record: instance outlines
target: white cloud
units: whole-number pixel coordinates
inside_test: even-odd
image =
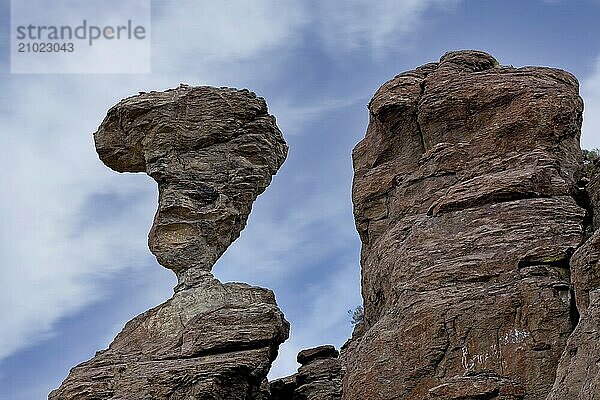
[[[276,284],[286,280],[290,275],[326,259],[327,256],[346,249],[349,244],[359,246],[351,215],[347,212],[350,207],[350,196],[342,182],[329,185],[330,192],[324,193],[304,193],[302,200],[298,199],[294,189],[303,188],[291,182],[285,183],[276,181],[273,185],[285,185],[288,189],[285,197],[277,197],[277,193],[271,193],[265,199],[263,195],[255,205],[247,227],[241,234],[241,238],[232,245],[217,263],[214,272],[223,281],[235,281],[239,280],[252,283],[258,279]],[[289,208],[276,215],[272,212],[282,200]],[[325,242],[319,241],[326,233],[329,239]],[[299,174],[287,177],[297,179]],[[348,203],[339,201],[348,198]],[[274,187],[272,191],[279,190]]]
[[[94,95],[93,87],[62,91],[65,82],[34,77],[12,94],[13,112],[10,119],[0,122],[0,144],[5,151],[0,162],[0,176],[4,187],[0,211],[3,223],[0,229],[2,262],[0,281],[5,286],[0,292],[0,321],[0,359],[46,335],[55,321],[79,309],[102,296],[94,286],[94,281],[119,269],[139,265],[147,255],[145,236],[152,218],[155,193],[154,185],[141,176],[124,176],[122,180],[114,181],[115,176],[100,164],[94,151],[90,133],[95,129],[100,112],[89,113],[87,106],[99,107],[96,101],[84,100],[88,94]],[[128,210],[128,218],[104,221],[93,226],[76,226],[87,223],[85,215],[94,215],[89,197],[101,193],[115,196],[130,196],[141,192],[140,202]]]
[[[431,9],[450,9],[462,0],[379,0],[375,2],[364,0],[310,1],[282,0],[231,0],[227,2],[207,2],[187,0],[173,7],[170,2],[161,2],[153,27],[153,36],[158,37],[170,36],[178,40],[155,41],[153,51],[159,69],[167,71],[179,71],[182,61],[188,67],[200,68],[200,72],[212,77],[210,71],[202,71],[202,65],[210,65],[212,71],[223,72],[223,68],[245,69],[244,73],[268,75],[268,70],[253,71],[252,60],[262,57],[269,57],[269,61],[275,66],[285,57],[286,50],[298,45],[307,31],[320,38],[321,43],[328,52],[338,56],[361,47],[370,50],[373,55],[380,56],[398,43],[398,39],[408,37],[422,28],[424,14]],[[404,42],[409,46],[409,39]]]
[[[107,27],[125,26],[129,20],[134,28],[139,26],[149,30],[150,24],[150,0],[130,0],[125,2],[118,0],[104,0],[100,2],[83,2],[76,0],[62,0],[54,2],[50,11],[45,0],[12,0],[11,7],[12,44],[11,71],[21,73],[150,73],[151,41],[146,32],[143,40],[129,40],[126,34],[120,39],[90,41],[90,30],[92,26],[98,30]],[[57,44],[68,42],[72,45],[71,52],[43,52],[29,51],[17,52],[18,44],[28,44],[29,41],[17,40],[17,26],[26,27],[30,25],[41,27],[58,27],[69,26],[75,33],[71,40],[65,32],[66,40]],[[32,37],[39,37],[34,29]],[[44,32],[39,35],[44,39]],[[78,40],[78,36],[86,39]]]
[[[152,29],[153,38],[153,71],[177,74],[182,81],[197,83],[228,84],[233,81],[236,85],[245,78],[259,79],[267,77],[274,73],[285,58],[286,50],[295,46],[300,37],[299,32],[305,20],[302,2],[287,0],[232,0],[225,2],[185,0],[178,2],[176,7],[171,1],[160,1],[156,3]],[[257,62],[262,60],[260,68],[256,68]]]
[[[300,104],[292,103],[292,99],[287,99],[283,102],[274,102],[268,105],[270,112],[277,116],[277,124],[284,132],[286,136],[297,135],[301,135],[305,133],[304,129],[307,123],[314,122],[317,118],[321,118],[328,113],[360,103],[364,108],[371,98],[364,96],[356,96],[348,98],[329,98],[316,103]]]
[[[457,4],[460,0],[382,0],[376,1],[354,0],[346,0],[343,7],[339,2],[323,1],[318,2],[319,12],[314,14],[318,16],[324,42],[331,51],[350,51],[362,46],[371,49],[374,55],[381,56],[385,50],[398,45],[398,39],[413,33],[421,28],[424,13],[428,10],[434,8],[447,8]]]
[[[598,57],[594,73],[589,78],[585,79],[581,82],[581,90],[585,103],[582,143],[582,147],[590,149],[595,148],[600,148],[600,57]]]

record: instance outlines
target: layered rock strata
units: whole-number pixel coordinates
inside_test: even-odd
[[[244,228],[253,202],[266,188],[286,157],[287,147],[263,99],[248,91],[223,88],[181,86],[177,89],[142,94],[123,100],[110,110],[94,136],[98,154],[106,165],[119,172],[147,172],[159,185],[159,205],[149,237],[149,246],[159,263],[177,274],[179,282],[173,298],[131,320],[106,350],[97,353],[94,358],[75,367],[61,386],[50,394],[50,400],[119,399],[211,399],[244,400],[259,399],[264,394],[261,386],[282,342],[288,338],[289,326],[269,290],[238,283],[222,284],[211,275],[211,267]]]
[[[563,400],[567,399],[580,400],[600,400],[600,288],[590,292],[590,304],[582,315],[578,325],[569,339],[567,346],[558,366],[556,381],[546,400]]]
[[[578,325],[569,339],[565,350],[558,366],[556,380],[547,400],[575,399],[580,400],[600,400],[600,228],[575,252],[570,261],[573,286],[575,291],[578,310],[581,314]],[[600,186],[596,184],[600,179],[598,171],[591,179],[588,188],[589,196],[592,200],[591,209],[595,216],[598,209],[597,199],[600,195]]]
[[[298,354],[297,360],[301,365],[296,374],[291,376],[274,381],[270,383],[271,400],[337,400],[341,399],[342,383],[342,374],[338,351],[332,346],[320,346],[320,347],[304,350]]]
[[[353,201],[356,224],[362,243],[362,288],[365,310],[365,321],[343,351],[344,399],[511,399],[544,400],[554,384],[557,364],[578,319],[569,279],[569,258],[584,239],[585,210],[580,206],[581,153],[579,143],[583,106],[575,77],[557,69],[532,67],[518,68],[500,66],[492,56],[478,51],[450,52],[437,62],[400,74],[379,89],[369,104],[370,122],[366,137],[354,149]]]

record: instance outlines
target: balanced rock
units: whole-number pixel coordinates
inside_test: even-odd
[[[353,197],[356,225],[362,241],[362,291],[364,302],[364,321],[341,353],[344,372],[343,399],[352,400],[453,398],[545,400],[554,383],[556,367],[577,319],[569,281],[569,259],[582,240],[585,211],[576,201],[582,164],[579,143],[583,106],[576,79],[567,72],[549,68],[527,67],[523,68],[503,67],[490,55],[482,52],[463,51],[445,54],[441,60],[398,75],[379,89],[369,104],[370,122],[366,136],[353,151],[354,169]]]
[[[252,204],[258,195],[263,192],[285,159],[287,148],[273,116],[269,115],[265,101],[249,91],[223,88],[181,86],[177,89],[144,94],[123,100],[110,110],[94,137],[99,156],[106,165],[119,172],[146,172],[158,183],[159,205],[149,237],[149,246],[160,264],[176,272],[181,285],[193,286],[195,272],[210,271],[216,261],[239,235],[246,223]]]
[[[171,91],[144,93],[124,100],[112,108],[94,136],[100,158],[108,166],[119,172],[147,172],[159,185],[159,206],[149,238],[149,244],[159,263],[175,272],[180,280],[174,296],[164,303],[140,315],[129,322],[106,350],[97,353],[94,358],[75,367],[61,386],[50,394],[50,400],[158,399],[183,400],[227,399],[232,400],[251,400],[264,398],[264,381],[281,343],[288,338],[289,326],[269,290],[236,283],[222,284],[209,273],[214,263],[244,228],[254,200],[263,192],[286,157],[287,148],[273,117],[268,114],[265,101],[249,91],[221,88],[182,86]]]

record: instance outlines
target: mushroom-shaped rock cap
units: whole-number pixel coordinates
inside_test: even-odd
[[[161,92],[143,93],[123,100],[111,108],[94,136],[96,148],[101,160],[108,166],[118,172],[145,172],[157,181],[159,189],[159,205],[149,237],[149,247],[161,265],[175,271],[181,284],[193,285],[194,277],[210,270],[215,262],[238,236],[245,225],[253,202],[265,189],[286,158],[287,147],[273,116],[269,115],[265,101],[250,91],[225,88],[183,86]]]
[[[475,72],[495,68],[500,66],[499,62],[492,56],[486,52],[473,50],[463,50],[459,51],[455,51],[447,52],[440,60],[440,66],[451,65],[469,72]]]
[[[316,359],[327,358],[337,358],[339,355],[339,353],[334,346],[330,345],[324,345],[313,348],[307,349],[300,351],[297,357],[297,361],[302,365],[308,364]]]

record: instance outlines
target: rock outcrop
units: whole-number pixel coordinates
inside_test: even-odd
[[[338,351],[332,346],[320,346],[320,347],[304,350],[298,354],[297,360],[301,365],[296,374],[291,376],[274,381],[270,383],[271,400],[340,400],[342,395],[342,374]]]
[[[558,367],[556,381],[552,390],[546,400],[600,400],[600,289],[596,289],[590,293],[590,304],[582,315],[579,323],[569,340],[562,358]]]
[[[583,241],[586,212],[580,203],[581,154],[579,142],[583,105],[574,76],[556,69],[532,67],[518,68],[500,66],[494,58],[480,51],[449,52],[439,61],[399,75],[379,88],[369,105],[370,123],[366,136],[353,151],[355,173],[353,195],[356,224],[362,243],[362,289],[365,311],[364,322],[341,353],[344,370],[343,399],[367,399],[509,399],[544,400],[549,393],[555,380],[556,368],[578,317],[570,286],[569,259]]]
[[[236,283],[222,284],[211,275],[211,267],[244,228],[254,200],[266,188],[286,157],[287,148],[273,117],[268,114],[265,101],[249,91],[221,88],[182,86],[176,89],[142,94],[124,100],[112,108],[94,136],[99,157],[109,167],[120,172],[147,172],[159,185],[159,205],[149,237],[149,246],[160,264],[174,271],[179,281],[173,298],[129,321],[107,350],[98,352],[94,358],[75,367],[61,386],[50,394],[50,400],[155,399],[207,399],[248,400],[264,398],[263,383],[280,344],[288,338],[289,326],[269,290]]]
[[[565,350],[558,366],[556,380],[551,392],[547,400],[575,399],[580,400],[600,400],[600,228],[575,252],[570,263],[571,269],[572,283],[576,296],[578,310],[581,314],[578,325],[569,339]],[[591,203],[591,209],[595,216],[599,205],[597,201],[600,195],[600,187],[597,183],[600,179],[600,172],[592,176],[587,189]]]

